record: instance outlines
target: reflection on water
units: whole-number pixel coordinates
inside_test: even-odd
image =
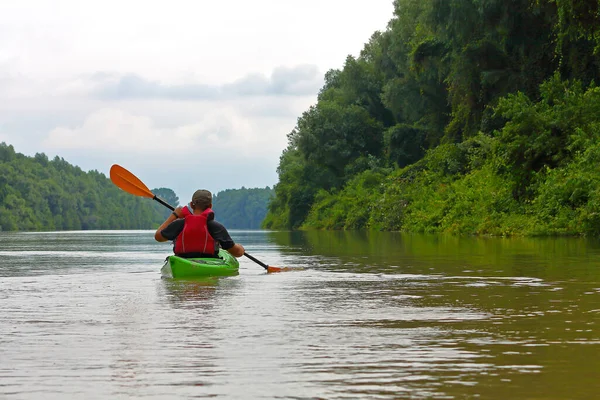
[[[390,233],[233,231],[232,236],[260,260],[272,265],[306,268],[272,275],[251,261],[242,258],[239,276],[186,281],[160,278],[160,268],[171,246],[154,243],[150,231],[22,234],[0,234],[0,306],[0,398],[21,399],[54,398],[185,398],[200,397],[235,398],[382,398],[589,399],[599,394],[600,307],[600,247],[596,241],[581,239],[517,239],[463,238]]]
[[[173,307],[180,308],[192,308],[200,307],[206,309],[211,307],[216,296],[220,278],[218,277],[202,277],[204,278],[182,280],[170,279],[163,279],[162,286],[165,290],[164,297],[171,303]]]
[[[545,278],[579,278],[600,280],[600,241],[596,239],[566,238],[493,238],[463,237],[436,235],[413,235],[394,232],[311,231],[309,232],[268,232],[269,240],[281,246],[281,252],[297,255],[314,255],[332,257],[336,270],[350,269],[355,272],[366,272],[395,273],[401,268],[403,272],[410,271],[438,271],[462,274],[472,272],[504,276],[517,276]],[[344,263],[337,265],[335,260],[344,257]]]

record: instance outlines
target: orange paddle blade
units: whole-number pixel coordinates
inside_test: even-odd
[[[270,273],[280,272],[293,271],[302,269],[302,268],[280,267],[268,266],[267,268],[267,272]]]
[[[147,197],[153,199],[155,196],[140,179],[124,168],[116,164],[113,164],[110,170],[110,179],[116,186],[129,193],[138,196]]]

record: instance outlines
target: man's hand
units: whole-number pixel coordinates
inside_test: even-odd
[[[237,258],[242,257],[245,251],[244,247],[240,244],[237,244],[237,242],[234,246],[227,250],[229,253]]]

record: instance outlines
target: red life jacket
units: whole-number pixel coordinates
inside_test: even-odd
[[[183,229],[177,237],[175,241],[174,253],[177,255],[195,253],[200,253],[206,256],[214,256],[215,252],[215,242],[208,230],[207,223],[208,220],[214,219],[214,213],[212,209],[208,208],[198,215],[190,213],[187,207],[183,207],[183,213],[185,220]]]

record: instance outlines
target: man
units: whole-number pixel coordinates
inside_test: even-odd
[[[174,240],[174,254],[186,258],[217,257],[219,246],[234,256],[239,258],[244,255],[245,250],[243,246],[234,242],[225,227],[214,219],[214,213],[212,209],[212,193],[207,190],[197,190],[193,195],[190,203],[184,207],[177,207],[172,213],[155,232],[155,240],[159,242]]]

